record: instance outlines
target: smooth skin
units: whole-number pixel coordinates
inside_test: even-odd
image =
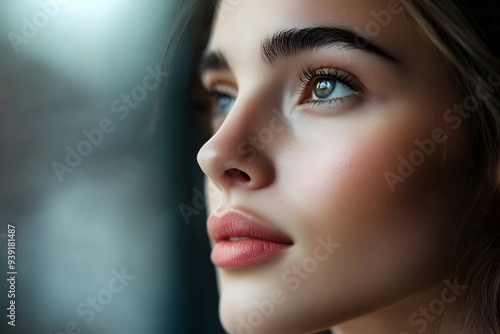
[[[436,321],[419,315],[410,322],[409,317],[441,296],[446,280],[455,281],[446,270],[447,259],[451,256],[454,230],[465,216],[467,195],[464,180],[468,178],[470,158],[466,150],[466,122],[457,130],[447,130],[445,143],[437,144],[434,152],[393,190],[384,175],[388,171],[397,174],[401,156],[408,158],[417,148],[415,141],[431,138],[434,129],[449,129],[443,118],[445,111],[460,100],[447,74],[447,69],[435,54],[431,45],[403,13],[391,14],[390,22],[377,33],[365,29],[367,23],[376,22],[373,14],[394,5],[394,0],[244,0],[227,2],[235,5],[217,14],[206,53],[222,54],[228,66],[207,66],[201,75],[205,88],[220,94],[213,100],[217,111],[214,136],[199,150],[198,161],[207,177],[208,212],[221,213],[232,208],[250,213],[291,238],[294,244],[282,254],[261,265],[233,269],[217,268],[220,296],[220,316],[225,329],[230,333],[251,333],[302,334],[333,327],[341,334],[429,333]],[[323,46],[276,59],[271,65],[261,53],[263,41],[285,28],[335,27],[353,31],[388,51],[397,61],[388,59],[362,48],[346,47],[342,44]],[[444,313],[439,334],[456,333],[454,303],[449,302]],[[333,253],[317,252],[318,238],[339,245]],[[348,76],[352,87],[323,76],[333,70]],[[309,68],[320,73],[306,85],[299,80],[300,73]]]

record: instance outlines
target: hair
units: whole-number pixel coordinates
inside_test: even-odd
[[[486,83],[492,77],[497,83],[500,79],[500,62],[499,49],[495,47],[500,39],[500,3],[495,0],[480,0],[476,1],[460,0],[401,0],[407,16],[416,23],[417,27],[434,45],[439,56],[450,68],[450,76],[458,89],[461,98],[475,96],[478,87],[487,88],[492,92],[487,99],[481,99],[479,107],[470,115],[469,134],[469,152],[471,152],[471,169],[474,173],[473,179],[477,187],[477,200],[474,208],[478,214],[474,215],[474,237],[466,246],[467,250],[459,261],[455,261],[454,274],[464,282],[467,288],[460,303],[459,319],[463,333],[500,333],[500,240],[499,236],[500,224],[498,212],[490,212],[483,206],[488,205],[490,210],[498,210],[499,205],[500,163],[500,87]],[[464,240],[464,235],[457,235],[457,242]],[[468,229],[460,229],[464,234]]]
[[[460,247],[466,251],[458,258],[450,260],[450,272],[468,287],[460,298],[458,320],[461,325],[461,333],[485,334],[500,333],[500,212],[489,212],[493,210],[499,210],[500,198],[500,85],[487,84],[490,78],[500,82],[500,48],[495,48],[500,38],[500,3],[496,0],[400,0],[407,17],[434,46],[436,55],[445,65],[460,97],[464,99],[476,95],[477,87],[487,88],[491,94],[485,99],[480,99],[480,105],[471,114],[467,125],[469,150],[471,158],[471,191],[475,213],[468,216],[474,229],[473,237],[466,235],[470,231],[462,226],[468,220],[464,220],[457,230],[456,243],[466,242]],[[202,139],[209,138],[207,128],[202,125],[207,124],[206,115],[202,115],[201,125]],[[207,40],[206,30],[200,37],[196,44],[203,45]],[[204,26],[208,25],[213,13],[212,10],[205,18]],[[215,8],[220,1],[215,0],[212,4]],[[203,109],[198,105],[194,104],[194,109]],[[198,97],[193,100],[198,102],[202,99]],[[192,79],[198,85],[197,79]]]

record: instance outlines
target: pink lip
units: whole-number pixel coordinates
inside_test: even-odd
[[[244,267],[259,264],[293,245],[292,240],[283,234],[259,222],[252,217],[236,211],[231,210],[219,215],[212,214],[208,219],[207,224],[207,228],[209,236],[215,243],[211,253],[211,260],[216,266],[229,268]],[[245,238],[242,240],[231,240],[231,238]]]

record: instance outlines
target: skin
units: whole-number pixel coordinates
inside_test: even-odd
[[[258,308],[254,305],[270,299],[273,290],[284,292],[281,300],[259,326],[252,326],[252,333],[301,334],[334,327],[339,334],[381,333],[429,333],[435,321],[427,321],[427,327],[410,325],[409,316],[440,297],[446,279],[454,281],[445,268],[451,253],[454,230],[465,214],[467,169],[470,159],[465,152],[466,129],[447,130],[447,143],[437,144],[434,152],[393,192],[384,175],[388,171],[398,174],[399,156],[408,158],[417,148],[415,141],[429,138],[436,128],[448,129],[442,115],[452,104],[461,101],[446,74],[446,68],[433,53],[431,44],[422,37],[404,14],[392,15],[390,23],[375,36],[364,33],[363,27],[374,19],[370,12],[387,9],[387,1],[373,0],[272,0],[242,1],[230,11],[216,17],[207,50],[221,52],[226,57],[231,70],[211,70],[203,72],[202,81],[207,88],[213,83],[216,90],[236,99],[229,113],[215,120],[216,132],[199,152],[198,161],[207,178],[208,211],[219,213],[234,208],[251,213],[291,238],[295,244],[282,254],[261,265],[232,269],[217,268],[220,296],[220,318],[228,333],[238,333],[239,318],[246,320]],[[281,29],[314,26],[341,27],[359,31],[395,55],[401,62],[396,64],[365,51],[339,47],[328,47],[298,54],[270,65],[263,61],[260,53],[261,41]],[[312,105],[305,102],[312,96],[302,93],[298,75],[306,67],[335,69],[350,74],[362,89],[349,99],[327,105]],[[290,271],[309,257],[314,256],[319,236],[340,245],[310,273],[303,271],[291,276]],[[455,303],[449,303],[444,313],[439,333],[455,333]],[[270,128],[272,123],[282,130],[273,131],[272,140],[251,144],[249,139]],[[238,147],[244,143],[254,149],[250,155],[242,154]],[[281,116],[277,122],[276,109]]]

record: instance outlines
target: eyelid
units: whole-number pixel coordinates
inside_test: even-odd
[[[203,73],[200,79],[202,85],[205,90],[210,90],[216,87],[227,87],[234,91],[235,91],[237,87],[235,78],[231,72],[212,71],[208,71]]]
[[[221,115],[216,112],[216,100],[220,98],[227,97],[236,100],[237,94],[237,90],[234,84],[229,80],[218,77],[217,78],[203,77],[202,80],[202,87],[205,95],[208,99],[208,104],[205,110],[208,112],[210,119],[210,124],[212,129],[212,133],[217,132],[227,115]]]
[[[354,91],[361,92],[363,90],[363,86],[360,80],[353,75],[347,72],[333,68],[323,66],[319,67],[310,67],[306,68],[299,72],[298,77],[300,81],[303,89],[316,79],[326,78],[329,79],[334,79],[342,83]]]
[[[203,91],[210,97],[226,96],[236,98],[237,94],[237,89],[233,83],[227,80],[223,80],[211,78],[208,80],[202,81]]]
[[[224,87],[219,87],[215,86],[217,87],[210,88],[206,90],[206,93],[211,97],[219,97],[224,96],[236,99],[236,94],[235,94],[227,89],[222,88]]]

